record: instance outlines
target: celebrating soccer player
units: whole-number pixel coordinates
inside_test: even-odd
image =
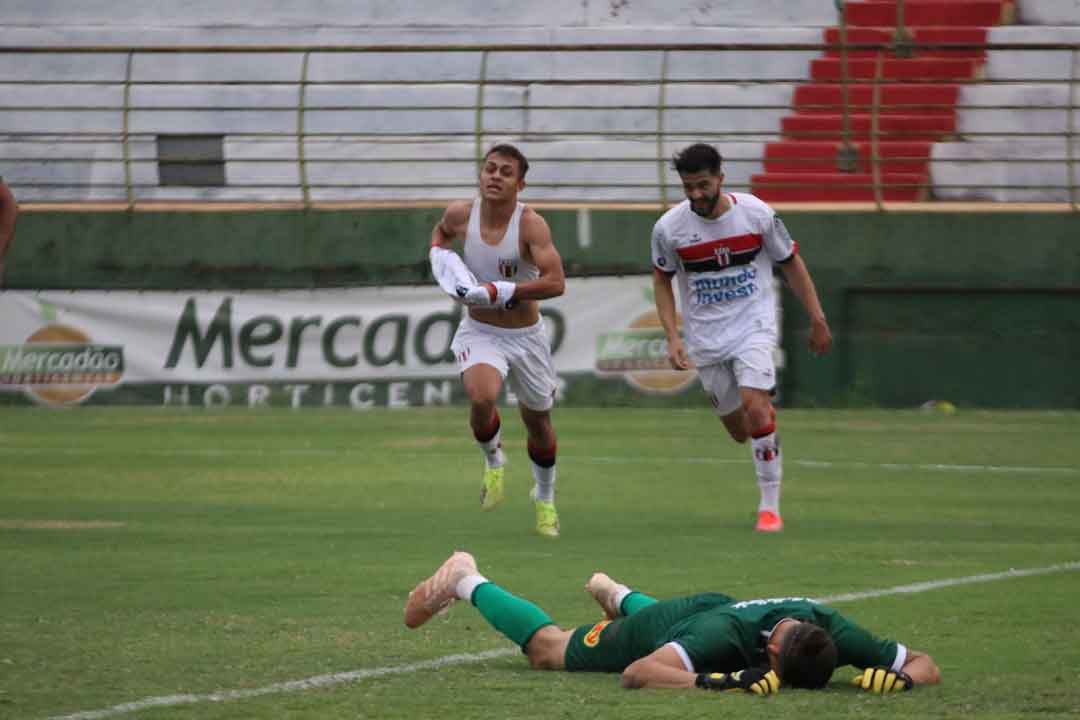
[[[562,262],[544,218],[516,199],[524,188],[528,161],[514,145],[498,144],[486,153],[479,180],[480,194],[475,200],[452,202],[433,229],[430,256],[434,277],[446,292],[469,307],[451,343],[471,406],[470,424],[485,461],[481,499],[482,510],[494,509],[504,496],[504,456],[501,446],[501,421],[496,405],[504,380],[508,380],[518,400],[520,413],[527,430],[527,444],[535,485],[532,492],[536,513],[536,531],[543,537],[558,538],[559,522],[554,502],[556,477],[556,437],[550,415],[558,383],[538,301],[564,293],[565,277]],[[456,239],[464,239],[463,261],[451,248]]]

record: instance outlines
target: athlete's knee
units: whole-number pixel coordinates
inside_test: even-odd
[[[745,444],[748,440],[750,436],[748,432],[743,428],[738,428],[734,429],[729,427],[728,430],[730,436],[737,444]]]
[[[482,385],[467,385],[465,388],[466,394],[470,402],[474,409],[490,410],[496,406],[499,393],[499,388]]]
[[[551,447],[557,442],[549,411],[540,411],[526,410],[523,405],[521,413],[522,419],[526,427],[528,439],[531,443],[540,447]]]
[[[558,670],[564,668],[565,642],[562,638],[563,632],[554,626],[547,626],[537,631],[529,640],[525,647],[525,653],[532,669],[541,670]]]
[[[722,421],[731,438],[737,443],[742,444],[746,442],[750,437],[750,429],[747,415],[744,409],[741,407],[734,412],[722,417]]]
[[[758,437],[769,434],[775,431],[776,425],[776,413],[771,403],[766,401],[761,403],[755,403],[753,407],[748,408],[748,417],[750,429],[750,433],[752,437]]]
[[[534,649],[534,644],[531,642],[526,651],[526,655],[532,669],[537,670],[550,670],[557,669],[550,656],[550,653],[544,648],[540,648]]]

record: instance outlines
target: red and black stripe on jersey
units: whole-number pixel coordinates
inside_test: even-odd
[[[721,270],[728,267],[751,263],[762,248],[762,236],[757,234],[747,234],[738,236],[728,237],[677,248],[677,252],[687,273],[707,272]]]

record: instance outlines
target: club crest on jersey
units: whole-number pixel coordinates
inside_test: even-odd
[[[500,258],[498,261],[498,269],[501,276],[506,279],[511,279],[517,274],[517,263],[514,259],[508,258]]]
[[[595,647],[599,644],[600,636],[604,628],[612,622],[609,619],[595,624],[584,637],[583,640],[584,644],[589,647]]]
[[[714,248],[714,252],[717,262],[720,267],[728,267],[731,263],[731,253],[730,248],[725,245],[721,245]]]

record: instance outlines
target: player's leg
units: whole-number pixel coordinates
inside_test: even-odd
[[[559,522],[555,504],[557,439],[551,416],[558,380],[554,370],[546,335],[541,326],[537,331],[514,338],[514,349],[509,359],[511,370],[508,380],[518,399],[520,413],[527,432],[527,445],[534,482],[532,494],[536,511],[536,531],[544,537],[555,538],[559,536]]]
[[[501,443],[501,420],[497,407],[497,401],[502,385],[502,376],[495,367],[485,364],[474,364],[462,373],[463,384],[470,403],[470,424],[474,437],[484,456],[484,474],[481,495],[481,508],[489,511],[499,505],[504,495],[503,480],[505,459]]]
[[[545,537],[558,538],[560,530],[558,516],[555,504],[556,468],[556,455],[557,447],[556,438],[549,411],[535,411],[521,404],[520,412],[528,434],[527,448],[534,480],[534,487],[530,494],[534,502],[536,514],[536,532]]]
[[[716,411],[732,439],[739,443],[751,442],[760,497],[756,530],[774,532],[782,529],[783,523],[779,513],[780,475],[779,445],[775,432],[775,422],[770,425],[769,418],[774,416],[768,392],[774,384],[774,372],[770,352],[752,349],[727,362],[699,368],[699,375]],[[763,388],[751,386],[768,386]]]
[[[586,585],[586,589],[603,610],[608,619],[629,616],[649,605],[654,604],[657,600],[643,593],[632,590],[626,585],[618,583],[604,573],[597,572],[592,575]]]
[[[775,384],[775,373],[773,365],[771,347],[758,346],[740,354],[732,365],[740,387],[740,394],[751,441],[754,462],[760,493],[756,530],[764,532],[777,532],[783,529],[783,523],[780,513],[780,500],[782,477],[782,458],[779,439],[776,429],[776,414],[771,402],[770,392]]]
[[[706,394],[709,398],[715,413],[721,420],[732,439],[739,443],[745,442],[749,437],[749,428],[742,405],[742,401],[731,361],[699,366],[698,371],[699,379]]]
[[[464,389],[470,403],[470,424],[474,437],[484,456],[484,471],[481,495],[481,507],[485,510],[495,509],[504,496],[503,481],[505,460],[501,445],[501,419],[498,412],[497,403],[508,368],[507,362],[494,338],[485,333],[478,331],[465,319],[456,334],[452,344],[462,378]]]
[[[433,575],[416,586],[409,596],[405,610],[405,624],[412,629],[418,627],[460,599],[469,600],[493,628],[523,648],[534,668],[561,669],[570,632],[560,630],[546,613],[536,605],[503,589],[479,573],[474,559],[468,552],[454,552]]]

